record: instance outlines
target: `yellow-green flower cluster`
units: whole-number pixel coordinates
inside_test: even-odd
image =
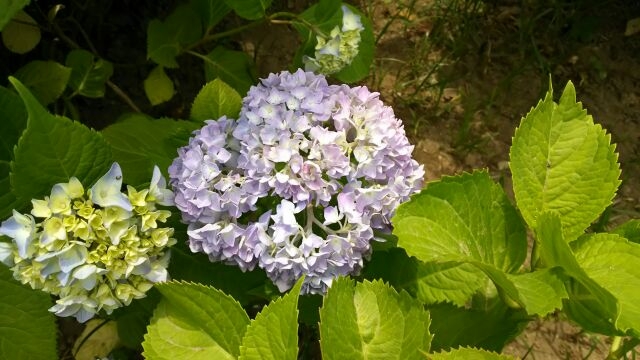
[[[315,58],[308,57],[304,57],[305,70],[327,75],[333,74],[338,72],[351,63],[358,53],[358,49],[361,38],[360,32],[364,29],[360,17],[351,11],[347,6],[343,5],[342,8],[343,15],[341,28],[337,26],[333,28],[328,37],[323,35],[316,36],[317,44],[315,48]]]
[[[159,228],[158,223],[164,223],[170,215],[170,211],[158,209],[157,205],[173,205],[173,193],[166,188],[166,182],[156,166],[149,188],[139,191],[128,185],[126,194],[122,192],[122,172],[118,164],[114,163],[108,173],[101,178],[86,192],[78,179],[72,177],[68,183],[56,184],[48,197],[33,200],[31,214],[22,214],[14,210],[13,215],[0,225],[0,234],[10,237],[13,242],[0,242],[0,261],[12,268],[14,277],[21,282],[59,297],[54,306],[48,310],[59,316],[74,316],[82,323],[102,310],[109,314],[116,308],[127,305],[134,299],[142,298],[155,282],[166,281],[168,276],[169,248],[177,241],[172,238],[173,228]]]

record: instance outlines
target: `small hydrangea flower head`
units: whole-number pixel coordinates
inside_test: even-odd
[[[134,299],[144,297],[146,292],[155,282],[166,281],[168,276],[166,269],[169,261],[169,249],[175,242],[172,228],[158,227],[171,215],[168,210],[159,209],[155,206],[173,204],[173,193],[168,189],[159,169],[155,167],[149,188],[139,191],[129,185],[127,194],[121,192],[122,182],[122,172],[118,164],[114,163],[109,171],[86,192],[78,179],[72,177],[69,182],[54,185],[49,196],[42,199],[33,199],[31,214],[22,214],[14,210],[13,215],[0,225],[0,234],[10,237],[12,242],[0,242],[0,262],[12,268],[14,277],[23,283],[57,296],[56,304],[49,310],[59,316],[73,316],[81,322],[86,321],[102,310],[109,314],[115,309],[128,304]]]
[[[338,26],[334,27],[328,36],[319,34],[315,37],[317,41],[314,58],[308,57],[303,58],[306,70],[328,75],[333,74],[338,72],[351,63],[358,53],[358,49],[361,39],[361,31],[365,29],[362,24],[360,16],[356,14],[345,5],[341,8],[343,13],[342,26]]]
[[[412,150],[401,123],[390,108],[365,87],[329,85],[324,76],[299,70],[294,73],[271,74],[249,90],[237,121],[225,117],[209,121],[202,129],[195,131],[188,145],[180,149],[169,171],[171,184],[176,194],[175,203],[188,226],[189,244],[192,251],[206,253],[211,260],[238,265],[243,271],[261,267],[282,292],[290,288],[304,274],[303,293],[324,293],[337,276],[358,273],[370,252],[375,232],[390,232],[390,219],[398,205],[421,188],[424,169],[411,156]]]

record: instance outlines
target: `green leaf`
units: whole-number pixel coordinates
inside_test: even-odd
[[[58,99],[66,87],[71,73],[71,69],[60,64],[54,61],[47,61],[35,60],[18,69],[14,76],[31,91],[41,104],[46,106]]]
[[[244,306],[248,306],[269,298],[272,291],[269,286],[273,286],[263,270],[257,269],[247,272],[243,272],[236,266],[226,265],[219,262],[212,263],[205,254],[199,253],[192,253],[187,244],[186,225],[172,221],[172,225],[176,230],[175,237],[180,241],[172,247],[172,253],[168,271],[174,280],[182,280],[210,285],[230,295]]]
[[[323,306],[320,311],[320,343],[323,359],[369,359],[373,358],[396,359],[423,359],[422,353],[429,351],[432,336],[429,332],[430,319],[429,314],[418,301],[412,298],[405,292],[398,293],[394,289],[380,281],[358,283],[355,288],[351,280],[342,278],[335,281],[325,297]]]
[[[128,306],[117,309],[112,316],[117,321],[117,328],[119,340],[127,347],[133,349],[142,349],[141,345],[147,332],[147,327],[153,314],[154,310],[158,304],[161,298],[160,293],[155,289],[150,289],[144,298],[133,300]]]
[[[251,20],[256,20],[264,17],[266,9],[268,9],[271,4],[272,0],[224,0],[227,6],[231,7],[240,17]]]
[[[163,21],[156,19],[150,21],[147,30],[147,58],[152,60],[162,66],[169,68],[177,68],[178,64],[175,59],[183,50],[184,46],[192,44],[199,40],[202,35],[202,27],[200,15],[187,3],[178,7]]]
[[[207,55],[205,63],[205,77],[208,82],[218,78],[231,86],[241,94],[246,94],[252,84],[253,85],[256,79],[255,71],[253,63],[249,55],[241,51],[229,50],[219,45]]]
[[[621,236],[627,239],[632,242],[640,244],[640,220],[635,219],[627,222],[619,226],[614,230],[612,232]]]
[[[0,121],[0,146],[0,162],[4,161],[8,162],[12,160],[13,156],[14,148],[23,132],[26,127],[27,121],[27,113],[23,103],[19,96],[13,92],[1,86],[0,87],[0,109],[2,109],[2,121]]]
[[[242,99],[236,91],[220,79],[215,79],[204,86],[197,95],[191,109],[191,119],[197,121],[202,121],[212,119],[218,119],[223,116],[234,118],[238,117],[242,104]]]
[[[123,170],[127,183],[134,185],[139,185],[150,181],[154,165],[158,166],[166,176],[167,169],[177,155],[177,148],[186,145],[192,131],[201,127],[202,124],[188,121],[174,120],[165,118],[159,119],[152,119],[142,114],[130,114],[125,116],[119,121],[102,130],[103,135],[111,147],[115,161],[119,163]]]
[[[494,183],[486,172],[480,171],[455,177],[446,177],[439,181],[430,183],[427,188],[399,207],[393,219],[394,233],[398,238],[398,245],[406,249],[407,253],[425,262],[436,261],[475,261],[493,266],[506,272],[512,272],[518,269],[524,261],[527,250],[526,231],[521,219],[498,184]]]
[[[18,199],[29,201],[34,198],[49,194],[54,184],[68,181],[70,177],[75,176],[86,186],[90,185],[107,171],[112,163],[111,152],[108,145],[100,134],[79,123],[70,120],[64,117],[57,117],[48,113],[23,84],[16,79],[10,77],[9,79],[24,102],[28,115],[27,127],[20,139],[15,151],[14,160],[11,164],[11,184]]]
[[[166,74],[162,66],[158,66],[152,70],[144,81],[144,87],[145,93],[151,104],[154,106],[170,100],[173,96],[175,92],[174,85],[171,79]]]
[[[150,359],[236,359],[239,354],[239,349],[243,336],[250,321],[247,315],[240,305],[231,297],[214,288],[198,284],[178,282],[173,281],[156,285],[163,298],[156,309],[143,344],[145,358]]]
[[[65,65],[71,68],[71,74],[69,80],[69,86],[77,93],[83,96],[94,98],[104,97],[105,91],[105,84],[113,73],[113,67],[111,63],[103,59],[94,57],[94,55],[86,50],[79,49],[73,50],[67,54]]]
[[[0,0],[0,9],[3,9],[0,12],[0,31],[2,31],[9,22],[15,15],[17,13],[23,8],[31,1],[27,0]]]
[[[425,263],[407,255],[403,248],[393,248],[386,251],[374,251],[371,259],[363,269],[363,276],[368,279],[382,279],[388,282],[398,290],[405,290],[422,303],[431,304],[442,302],[450,302],[459,306],[464,306],[475,292],[481,288],[486,282],[486,276],[478,269],[471,264],[454,262],[437,263],[433,262]]]
[[[543,212],[538,219],[538,227],[536,231],[536,236],[540,257],[543,263],[550,267],[561,267],[566,274],[573,278],[578,282],[577,286],[569,288],[569,300],[565,302],[564,309],[571,319],[578,323],[587,330],[610,335],[617,335],[616,325],[619,315],[618,300],[610,293],[587,275],[576,259],[568,244],[563,238],[561,220],[554,212]]]
[[[515,360],[516,358],[508,355],[504,355],[489,351],[481,349],[469,348],[459,348],[446,352],[436,353],[432,354],[428,354],[426,358],[430,360]]]
[[[434,336],[432,346],[432,351],[448,350],[461,346],[472,346],[500,352],[504,346],[513,340],[526,326],[530,319],[524,311],[511,308],[505,305],[501,300],[496,297],[487,298],[483,295],[477,294],[468,308],[463,308],[444,303],[430,306],[429,310],[432,320],[430,329]]]
[[[22,285],[13,279],[11,271],[5,265],[0,265],[0,358],[8,359],[52,360],[57,359],[56,340],[56,325],[54,317],[47,309],[53,305],[50,296],[43,292],[33,290]]]
[[[600,125],[594,124],[593,119],[576,99],[574,86],[570,81],[565,88],[559,102],[555,104],[551,88],[546,96],[521,122],[520,126],[516,131],[510,153],[510,164],[513,180],[513,187],[518,206],[524,218],[531,228],[537,228],[537,218],[546,210],[557,212],[561,218],[564,239],[568,241],[575,240],[605,209],[611,202],[620,183],[619,178],[620,172],[615,145],[610,144],[610,137]]]
[[[640,266],[640,245],[629,241],[616,234],[593,234],[583,237],[573,244],[576,260],[589,277],[617,298],[620,314],[617,323],[617,328],[624,332],[631,330],[635,337],[640,337],[640,304],[637,300],[640,295]]]
[[[567,298],[568,295],[561,276],[556,268],[538,270],[533,272],[515,275],[507,274],[507,278],[513,283],[517,290],[519,298],[524,303],[524,307],[528,314],[535,314],[540,316],[544,316],[556,310],[562,308],[562,300]]]
[[[28,200],[19,200],[12,190],[10,183],[10,164],[7,162],[0,162],[0,219],[5,219],[11,215],[13,209],[19,210],[30,203]]]
[[[531,314],[544,315],[558,308],[562,298],[567,296],[560,281],[551,281],[551,274],[542,275],[547,281],[536,281],[537,276],[508,276],[508,273],[516,271],[522,264],[527,251],[526,234],[522,221],[501,188],[491,180],[486,172],[476,172],[455,177],[449,177],[437,182],[432,183],[423,191],[399,207],[393,219],[394,233],[398,238],[398,245],[406,249],[407,253],[424,262],[444,262],[469,263],[481,270],[493,281],[504,300],[515,306],[523,307]],[[554,297],[551,299],[535,296],[540,293]],[[478,287],[468,287],[465,293],[472,293]],[[455,301],[461,303],[459,298]]]
[[[256,317],[251,323],[247,329],[240,348],[240,360],[261,359],[284,360],[289,359],[294,360],[298,358],[298,324],[297,320],[298,316],[297,304],[303,279],[299,279],[296,285],[284,296],[274,301],[265,307]]]
[[[231,8],[226,5],[224,1],[216,0],[191,0],[190,3],[191,7],[200,15],[203,27],[208,31],[211,29],[231,11]]]
[[[27,53],[37,46],[41,39],[41,32],[35,20],[31,16],[20,10],[13,18],[2,30],[2,40],[7,49],[14,53],[23,54]]]

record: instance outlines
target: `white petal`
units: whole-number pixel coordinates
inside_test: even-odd
[[[128,198],[120,191],[122,184],[122,172],[118,163],[114,163],[109,171],[94,184],[90,190],[91,194],[91,201],[96,204],[102,207],[116,206],[128,211],[131,211],[133,208]]]

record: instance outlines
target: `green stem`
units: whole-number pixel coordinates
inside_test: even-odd
[[[625,356],[627,352],[633,350],[636,346],[640,344],[640,339],[636,338],[628,338],[623,341],[621,337],[617,336],[612,338],[612,343],[606,360],[616,360],[621,358]]]

